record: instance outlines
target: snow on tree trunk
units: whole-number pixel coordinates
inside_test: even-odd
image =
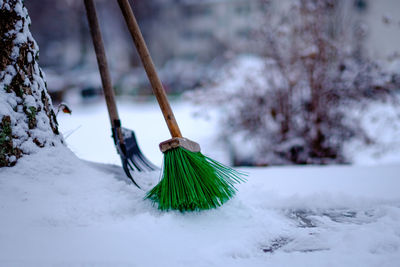
[[[58,126],[50,97],[47,92],[44,75],[38,64],[39,49],[30,32],[29,27],[31,22],[22,0],[0,0],[0,167],[15,165],[18,159],[24,155],[36,152],[39,148],[47,146],[55,146],[63,143],[63,139],[58,130]]]

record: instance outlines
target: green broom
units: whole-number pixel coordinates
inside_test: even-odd
[[[172,138],[160,144],[160,149],[164,154],[164,162],[162,180],[145,196],[158,204],[159,209],[164,210],[174,209],[182,211],[191,210],[203,210],[218,207],[231,198],[236,192],[234,185],[239,182],[244,181],[243,174],[219,163],[203,155],[200,151],[200,145],[188,139],[183,138],[169,103],[164,89],[158,76],[146,45],[128,0],[118,0],[118,2],[138,52],[158,102],[163,114]]]

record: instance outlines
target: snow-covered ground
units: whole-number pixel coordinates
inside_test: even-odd
[[[60,115],[59,121],[70,148],[59,147],[42,149],[39,153],[22,158],[14,168],[0,168],[0,266],[294,266],[400,266],[400,159],[395,149],[391,151],[390,161],[385,162],[381,156],[379,164],[365,165],[373,159],[355,161],[360,165],[319,167],[315,166],[301,167],[246,168],[248,182],[238,186],[238,195],[219,209],[199,212],[160,212],[148,201],[143,199],[146,192],[133,186],[122,171],[110,137],[107,115],[103,104],[92,104],[73,108],[72,116]],[[131,104],[121,103],[120,112],[123,124],[135,131],[143,152],[156,164],[161,164],[162,155],[158,150],[158,143],[168,138],[168,132],[159,111],[152,104],[140,103]],[[228,161],[227,155],[214,139],[216,122],[211,111],[209,120],[191,117],[192,108],[188,104],[172,103],[184,135],[200,143],[204,153],[224,162]],[[159,172],[140,174],[136,177],[146,190],[157,184]]]

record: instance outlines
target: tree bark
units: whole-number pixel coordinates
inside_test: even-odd
[[[2,0],[0,4],[0,167],[12,166],[24,155],[34,153],[40,148],[48,146],[55,146],[64,142],[58,130],[58,125],[50,97],[47,92],[44,75],[38,64],[39,50],[37,45],[30,32],[29,27],[31,22],[22,0]]]

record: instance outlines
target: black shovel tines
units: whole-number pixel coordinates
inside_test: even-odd
[[[95,51],[100,74],[108,112],[112,127],[112,134],[116,147],[121,159],[123,168],[126,174],[136,186],[140,188],[133,178],[131,172],[132,171],[150,171],[158,168],[150,162],[142,153],[140,150],[133,131],[125,128],[122,128],[117,109],[114,92],[112,86],[111,78],[108,66],[104,47],[95,7],[93,0],[84,0],[89,26]]]
[[[124,142],[123,144],[120,143],[118,138],[115,138],[117,134],[117,129],[113,127],[113,139],[121,158],[123,168],[128,177],[131,179],[134,184],[140,188],[134,180],[131,174],[131,171],[150,171],[155,170],[158,168],[148,160],[141,151],[138,145],[134,131],[126,128],[120,128],[121,130]]]

